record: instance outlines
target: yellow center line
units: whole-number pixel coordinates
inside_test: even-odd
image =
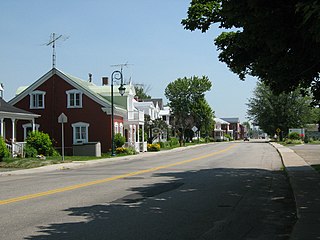
[[[143,170],[141,170],[111,177],[103,179],[88,182],[69,186],[55,189],[47,191],[31,194],[13,198],[6,199],[4,200],[0,200],[0,205],[3,205],[11,203],[23,201],[40,197],[45,196],[52,195],[58,193],[64,192],[77,189],[94,185],[113,181],[120,179],[121,179],[132,176],[140,175],[146,173],[154,172],[159,170],[176,166],[181,165],[195,161],[196,161],[209,157],[220,154],[229,150],[235,146],[235,144],[232,145],[222,150],[208,154],[198,157],[182,161],[170,164],[160,166]]]

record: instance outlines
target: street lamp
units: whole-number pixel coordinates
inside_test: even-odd
[[[111,109],[112,133],[112,151],[111,156],[115,156],[114,131],[114,104],[113,87],[113,82],[115,81],[119,81],[120,79],[120,86],[118,89],[122,97],[125,92],[125,88],[123,82],[123,78],[122,71],[114,71],[111,76]]]

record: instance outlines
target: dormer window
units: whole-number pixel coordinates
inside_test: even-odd
[[[44,109],[45,107],[45,100],[44,95],[45,97],[45,92],[43,91],[33,91],[30,95],[30,109]]]
[[[67,107],[70,108],[82,108],[82,94],[84,94],[80,91],[75,89],[73,90],[66,91],[67,97]]]

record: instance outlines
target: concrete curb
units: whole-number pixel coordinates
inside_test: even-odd
[[[283,164],[288,175],[293,192],[296,204],[297,216],[297,221],[292,232],[290,239],[293,240],[307,240],[320,239],[320,174],[316,171],[291,149],[277,143],[270,142],[270,144],[277,149],[282,159]]]

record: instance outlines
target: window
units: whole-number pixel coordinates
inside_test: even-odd
[[[88,130],[89,124],[87,123],[80,122],[72,124],[73,132],[73,142],[74,144],[83,143],[87,143],[88,141]]]
[[[41,91],[35,91],[30,94],[30,109],[43,109],[45,108],[45,104],[44,100],[45,100],[44,98],[45,92]]]
[[[67,107],[70,108],[82,108],[82,92],[78,90],[74,89],[75,90],[70,90],[66,92],[67,96]]]

